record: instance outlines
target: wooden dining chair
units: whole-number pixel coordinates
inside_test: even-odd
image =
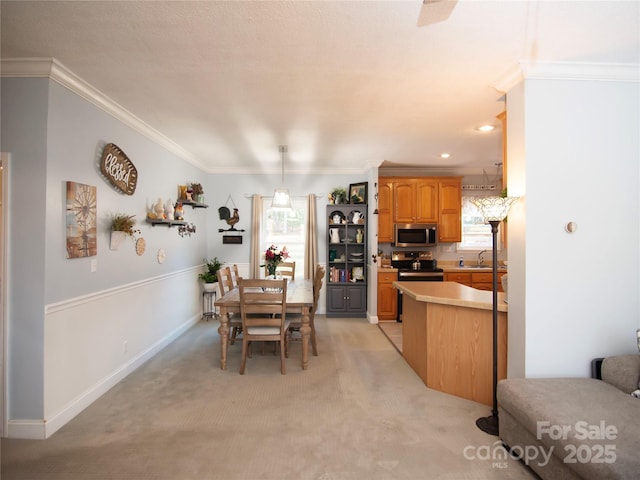
[[[319,301],[320,292],[325,274],[325,268],[318,264],[314,273],[313,288],[313,304],[309,313],[309,324],[311,329],[310,336],[312,351],[314,356],[318,355],[316,335],[314,320]],[[302,314],[290,314],[289,318],[291,321],[288,334],[289,336],[287,344],[289,340],[294,338],[293,334],[298,333],[302,324]],[[284,352],[288,355],[288,351]]]
[[[287,335],[289,324],[286,313],[287,280],[247,279],[241,279],[239,284],[240,308],[243,332],[242,339],[242,356],[240,370],[240,374],[244,374],[250,343],[254,341],[273,341],[280,343],[281,373],[286,375],[285,355]]]
[[[296,261],[292,262],[282,262],[278,264],[276,268],[276,272],[282,275],[282,277],[292,280],[295,280],[295,269]],[[269,275],[266,266],[265,268],[265,278]]]
[[[233,279],[234,282],[236,286],[239,284],[239,279],[241,278],[237,264],[234,263],[232,267]]]
[[[218,272],[218,281],[221,297],[223,296],[234,288],[233,280],[230,267],[221,268]],[[233,345],[237,337],[242,331],[242,322],[237,316],[234,318],[233,314],[229,312],[229,323],[231,330],[229,337],[229,344]]]

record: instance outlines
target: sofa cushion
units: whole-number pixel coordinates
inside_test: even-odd
[[[635,354],[615,356],[605,358],[602,365],[602,379],[608,383],[629,394],[639,388],[640,374],[640,355]]]
[[[586,445],[588,454],[596,455],[599,448],[612,444],[616,460],[612,463],[579,462],[567,465],[583,478],[634,478],[640,468],[640,457],[637,453],[640,449],[640,403],[628,394],[603,381],[589,378],[540,378],[536,379],[510,379],[499,381],[497,393],[500,408],[508,412],[525,429],[546,448],[553,447],[554,452],[563,462],[570,458],[571,446]],[[607,438],[584,438],[584,428],[615,428],[615,438],[611,438],[611,432],[606,433]],[[543,427],[568,428],[566,436],[556,437]]]

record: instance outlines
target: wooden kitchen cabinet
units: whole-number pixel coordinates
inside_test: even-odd
[[[436,223],[438,219],[438,184],[436,179],[431,177],[419,178],[409,178],[397,177],[393,183],[393,204],[394,210],[393,217],[395,223]]]
[[[393,243],[394,223],[438,223],[438,242],[453,243],[462,241],[462,177],[379,177],[378,196],[378,243]]]
[[[473,272],[471,275],[471,287],[481,290],[486,290],[491,291],[493,288],[493,273],[486,273],[482,272],[480,273]],[[501,277],[507,272],[497,272],[497,281],[498,291],[501,292],[503,291],[501,283]]]
[[[505,111],[495,117],[500,120],[502,128],[502,189],[507,188],[507,175],[508,171],[507,152],[507,112]],[[508,248],[508,224],[504,220],[500,225],[499,231],[501,244],[503,248]]]
[[[462,190],[460,177],[438,179],[438,241],[447,243],[462,242],[462,221],[461,208],[462,210],[461,193]]]
[[[444,274],[444,281],[448,281],[460,283],[480,290],[486,290],[491,291],[493,286],[492,276],[492,272],[450,272]],[[507,273],[505,272],[498,272],[498,291],[502,292],[503,290],[501,284],[501,277]]]
[[[398,293],[396,289],[392,286],[392,282],[397,280],[397,272],[384,272],[379,269],[378,272],[378,292],[377,309],[378,321],[396,321],[398,316],[397,307],[397,301]]]
[[[393,219],[395,223],[414,223],[416,209],[415,184],[415,179],[396,179],[393,186]]]
[[[450,273],[444,273],[444,281],[457,282],[469,286],[471,286],[472,281],[470,272],[467,273],[454,272]]]
[[[377,205],[378,209],[378,243],[392,243],[394,239],[393,202],[393,182],[391,178],[380,177],[378,181],[378,201]]]

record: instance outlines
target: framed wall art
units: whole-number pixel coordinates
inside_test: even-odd
[[[66,183],[66,239],[67,259],[96,256],[97,254],[97,229],[96,214],[97,208],[96,187],[70,181]]]
[[[363,183],[350,184],[349,189],[349,204],[367,204],[367,190],[368,182],[361,182]]]

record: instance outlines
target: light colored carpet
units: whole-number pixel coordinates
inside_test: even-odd
[[[285,376],[279,373],[279,358],[269,350],[263,357],[256,348],[243,377],[239,375],[240,344],[230,347],[229,370],[220,371],[218,321],[201,322],[112,389],[46,441],[2,439],[2,480],[58,480],[269,479],[316,480],[397,479],[526,479],[536,477],[520,463],[510,459],[498,467],[491,460],[467,459],[479,447],[495,451],[497,438],[485,434],[475,427],[475,418],[490,414],[486,406],[428,389],[404,361],[377,326],[360,319],[329,319],[317,316],[319,357],[310,357],[310,370],[300,370],[301,342],[293,342]]]

